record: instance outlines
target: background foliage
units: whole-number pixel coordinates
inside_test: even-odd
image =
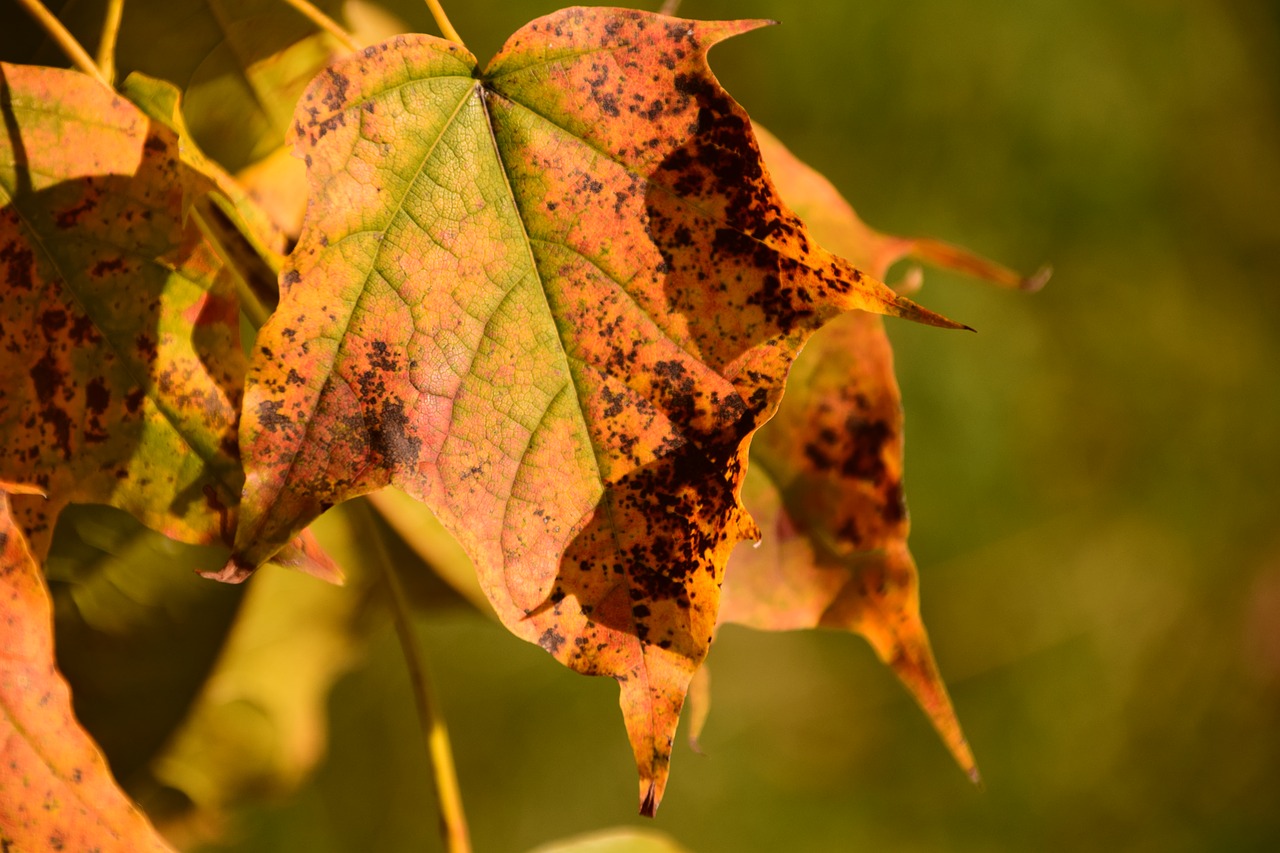
[[[926,623],[987,784],[978,792],[956,771],[922,716],[860,640],[840,634],[762,635],[729,626],[709,657],[715,697],[699,757],[682,744],[659,826],[692,850],[1270,849],[1280,835],[1274,804],[1280,793],[1280,449],[1280,392],[1280,310],[1280,12],[1266,0],[1043,0],[1025,3],[865,0],[856,3],[684,0],[687,17],[775,17],[784,24],[716,48],[711,59],[726,89],[844,192],[867,222],[889,232],[940,236],[1027,270],[1048,259],[1057,271],[1048,289],[1028,298],[929,272],[925,304],[980,329],[967,337],[891,322],[908,420],[907,482]],[[613,684],[577,677],[425,580],[421,626],[448,717],[477,850],[509,850],[631,819],[632,760],[618,725]],[[375,630],[362,663],[336,683],[328,758],[297,796],[243,814],[225,850],[427,850],[439,844],[417,726],[396,640],[386,627]],[[469,0],[448,11],[478,57],[492,56],[506,34],[552,6],[527,0]],[[62,62],[16,26],[0,44],[5,60]],[[432,31],[425,8],[406,1],[394,9],[412,28]],[[98,22],[97,5],[82,1],[70,12]],[[206,618],[241,607],[227,597]],[[229,142],[223,157],[250,156]]]

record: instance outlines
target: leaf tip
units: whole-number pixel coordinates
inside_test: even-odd
[[[985,790],[985,786],[980,773],[976,765],[973,765],[968,768],[967,774],[970,780],[975,786],[981,790]]]
[[[1036,292],[1042,289],[1052,276],[1053,269],[1051,265],[1045,264],[1032,275],[1024,277],[1019,284],[1019,289],[1026,292]]]
[[[215,571],[201,571],[196,573],[203,577],[224,583],[235,584],[241,583],[248,579],[256,569],[254,565],[247,561],[240,555],[234,554],[222,569]]]
[[[642,798],[639,813],[642,816],[649,818],[655,817],[656,811],[660,801],[657,792],[656,781],[650,780],[646,791]]]

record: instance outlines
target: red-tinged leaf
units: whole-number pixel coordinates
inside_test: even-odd
[[[879,317],[859,312],[836,320],[815,336],[793,367],[787,395],[772,421],[759,431],[754,443],[743,499],[765,532],[760,548],[735,551],[724,582],[721,619],[775,631],[824,626],[861,633],[917,699],[964,770],[977,779],[976,767],[937,669],[919,610],[918,573],[906,545],[909,527],[902,489],[902,411],[889,342]],[[946,244],[885,236],[867,227],[825,178],[799,161],[774,138],[757,129],[764,155],[785,199],[810,222],[814,237],[881,276],[898,259],[913,254],[1012,286],[1034,285],[1001,266]]]
[[[69,501],[110,503],[129,511],[152,528],[183,541],[206,544],[228,535],[242,480],[237,457],[237,412],[244,368],[233,283],[194,223],[184,217],[183,196],[204,186],[204,179],[179,161],[177,135],[86,76],[63,70],[1,65],[0,107],[6,130],[0,139],[0,264],[5,309],[0,336],[0,477],[37,484],[49,499],[15,500],[15,512],[31,535],[36,555],[44,554],[55,514]]]
[[[72,712],[69,689],[54,665],[51,604],[39,570],[23,534],[10,513],[9,494],[18,490],[5,484],[0,489],[0,627],[0,779],[0,846],[21,851],[62,850],[141,851],[170,849],[117,786],[98,748],[78,724]]]
[[[640,774],[641,811],[652,814],[665,787],[671,742],[690,677],[705,655],[714,628],[722,570],[735,543],[758,533],[738,498],[749,436],[774,412],[793,356],[813,330],[842,311],[866,308],[954,328],[815,244],[777,195],[763,170],[746,113],[720,88],[705,61],[710,46],[764,22],[692,22],[626,10],[574,8],[537,20],[514,35],[484,73],[458,45],[425,36],[402,36],[336,64],[322,73],[300,102],[292,136],[308,166],[311,198],[299,243],[281,277],[281,307],[261,331],[248,383],[242,437],[248,477],[230,577],[243,576],[328,505],[393,484],[426,502],[475,561],[483,586],[504,624],[580,672],[615,677]]]
[[[245,229],[260,224],[232,181],[202,157],[181,126],[175,92],[165,84],[132,77],[130,91],[148,96],[160,120],[150,120],[137,107],[81,74],[62,70],[0,64],[0,110],[7,132],[0,137],[0,269],[5,308],[0,331],[0,478],[37,484],[46,497],[15,497],[14,509],[39,558],[46,554],[56,515],[67,503],[108,503],[127,510],[149,527],[179,540],[199,544],[230,541],[243,480],[237,441],[238,409],[246,364],[240,342],[238,302],[232,276],[190,209],[214,216],[206,196],[215,191],[231,196]],[[342,575],[313,543],[301,537],[290,543],[280,560],[333,582]]]

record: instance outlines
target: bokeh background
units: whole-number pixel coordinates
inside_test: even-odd
[[[680,13],[694,18],[771,17],[782,23],[715,48],[712,66],[749,113],[835,183],[869,224],[892,233],[942,237],[1029,272],[1048,261],[1056,272],[1044,292],[1020,295],[930,270],[918,301],[980,330],[972,336],[890,322],[907,416],[907,485],[926,624],[986,783],[978,790],[958,771],[914,704],[858,637],[831,633],[765,634],[728,626],[711,652],[712,708],[698,755],[681,742],[657,823],[634,817],[635,776],[611,681],[576,677],[460,600],[424,584],[419,626],[450,727],[476,850],[514,851],[605,826],[640,825],[664,831],[692,851],[1280,850],[1280,173],[1280,6],[1269,0],[857,0],[684,0]],[[389,625],[371,615],[368,646],[331,694],[328,754],[296,795],[237,813],[221,850],[334,852],[439,849],[427,766],[400,653]],[[555,7],[530,0],[445,0],[454,24],[481,58],[524,22]],[[392,6],[411,28],[434,32],[426,8],[406,1]]]

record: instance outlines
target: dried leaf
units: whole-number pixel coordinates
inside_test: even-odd
[[[793,367],[787,395],[772,421],[756,435],[743,497],[765,534],[760,548],[736,551],[724,582],[721,620],[774,630],[832,627],[861,633],[919,701],[962,768],[976,779],[976,766],[936,666],[919,611],[918,572],[906,546],[909,524],[902,489],[902,411],[889,342],[879,317],[859,312],[837,319],[815,336]],[[885,236],[867,227],[825,178],[795,158],[776,139],[757,129],[765,156],[786,200],[809,221],[816,238],[882,277],[893,262],[912,253],[1010,286],[1033,287],[1043,278],[1024,279],[1004,267],[942,243]]]
[[[98,748],[76,722],[71,706],[69,689],[54,665],[50,600],[35,560],[10,512],[9,495],[17,490],[5,484],[0,490],[0,598],[5,616],[0,625],[0,756],[0,846],[18,851],[98,849],[116,851],[170,850],[140,811],[120,792]]]
[[[640,774],[641,811],[652,815],[665,785],[672,737],[687,686],[711,639],[723,567],[735,543],[758,533],[738,498],[748,439],[776,408],[791,360],[811,331],[842,311],[862,308],[955,328],[814,244],[764,174],[746,114],[718,85],[704,58],[712,44],[765,22],[692,22],[625,10],[574,8],[537,20],[515,34],[482,75],[463,48],[428,36],[401,36],[326,69],[299,103],[292,140],[308,164],[312,195],[300,241],[281,278],[281,307],[260,333],[247,388],[242,436],[247,470],[245,501],[227,579],[242,578],[326,506],[392,483],[427,503],[475,561],[484,589],[505,625],[580,672],[614,676]]]

